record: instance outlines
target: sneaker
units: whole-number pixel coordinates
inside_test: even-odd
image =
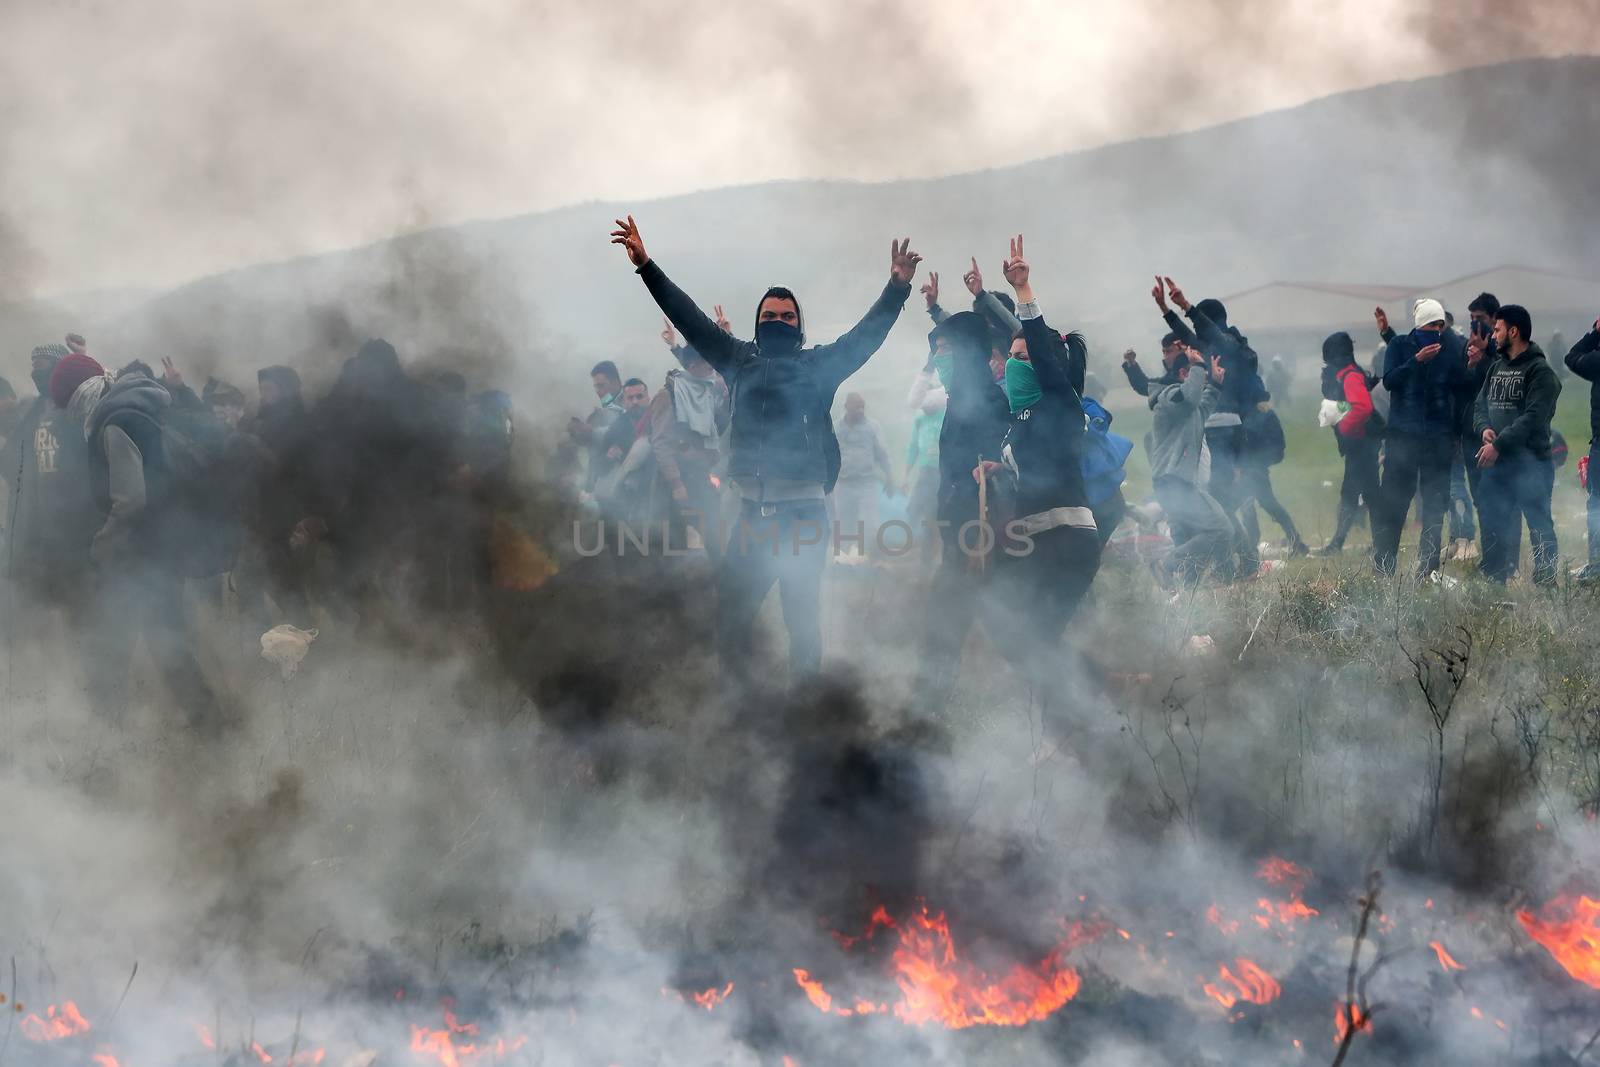
[[[1310,555],[1319,558],[1324,558],[1333,557],[1341,555],[1344,549],[1344,545],[1337,543],[1331,542],[1320,548],[1310,550]]]
[[[1468,561],[1480,559],[1481,553],[1474,540],[1464,540],[1458,543],[1459,546],[1454,557],[1457,561]]]
[[[1600,581],[1600,564],[1591,563],[1583,566],[1572,572],[1572,579],[1581,584],[1592,584]]]
[[[1309,547],[1302,541],[1297,540],[1289,547],[1289,554],[1290,558],[1299,558],[1309,555],[1310,551]]]

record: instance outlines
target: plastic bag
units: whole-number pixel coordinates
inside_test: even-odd
[[[278,666],[282,677],[286,682],[296,674],[312,643],[318,637],[318,629],[302,630],[288,624],[280,624],[263,634],[260,640],[262,657]]]
[[[1320,404],[1318,415],[1318,425],[1323,428],[1330,428],[1337,424],[1349,410],[1349,406],[1347,402],[1323,399]]]

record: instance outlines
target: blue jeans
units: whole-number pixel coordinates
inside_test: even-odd
[[[1447,513],[1449,521],[1449,535],[1451,540],[1472,540],[1476,537],[1473,496],[1469,495],[1467,470],[1464,462],[1475,463],[1475,457],[1470,454],[1463,456],[1459,451],[1451,468],[1449,507]]]
[[[1589,473],[1587,493],[1587,521],[1588,559],[1590,563],[1600,565],[1600,441],[1591,441],[1589,456]]]
[[[1535,582],[1544,585],[1554,585],[1557,565],[1557,543],[1552,514],[1554,467],[1550,461],[1521,451],[1510,456],[1501,456],[1494,466],[1483,470],[1480,481],[1480,505],[1483,528],[1483,549],[1482,572],[1493,581],[1504,583],[1516,571],[1520,552],[1521,523],[1526,520],[1533,549]]]

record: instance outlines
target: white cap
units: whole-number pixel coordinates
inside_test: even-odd
[[[1417,301],[1413,308],[1414,326],[1420,328],[1435,322],[1444,322],[1446,318],[1445,311],[1442,304],[1437,300],[1432,298],[1424,298]]]

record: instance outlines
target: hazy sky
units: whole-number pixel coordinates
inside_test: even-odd
[[[163,285],[229,266],[355,244],[426,225],[616,198],[638,201],[694,189],[786,177],[896,178],[980,169],[1111,141],[1199,126],[1347,89],[1524,55],[1600,51],[1600,0],[1512,3],[1490,0],[1369,0],[1365,2],[1178,0],[959,2],[944,0],[603,0],[586,3],[514,0],[4,0],[0,19],[0,300],[100,285]]]

